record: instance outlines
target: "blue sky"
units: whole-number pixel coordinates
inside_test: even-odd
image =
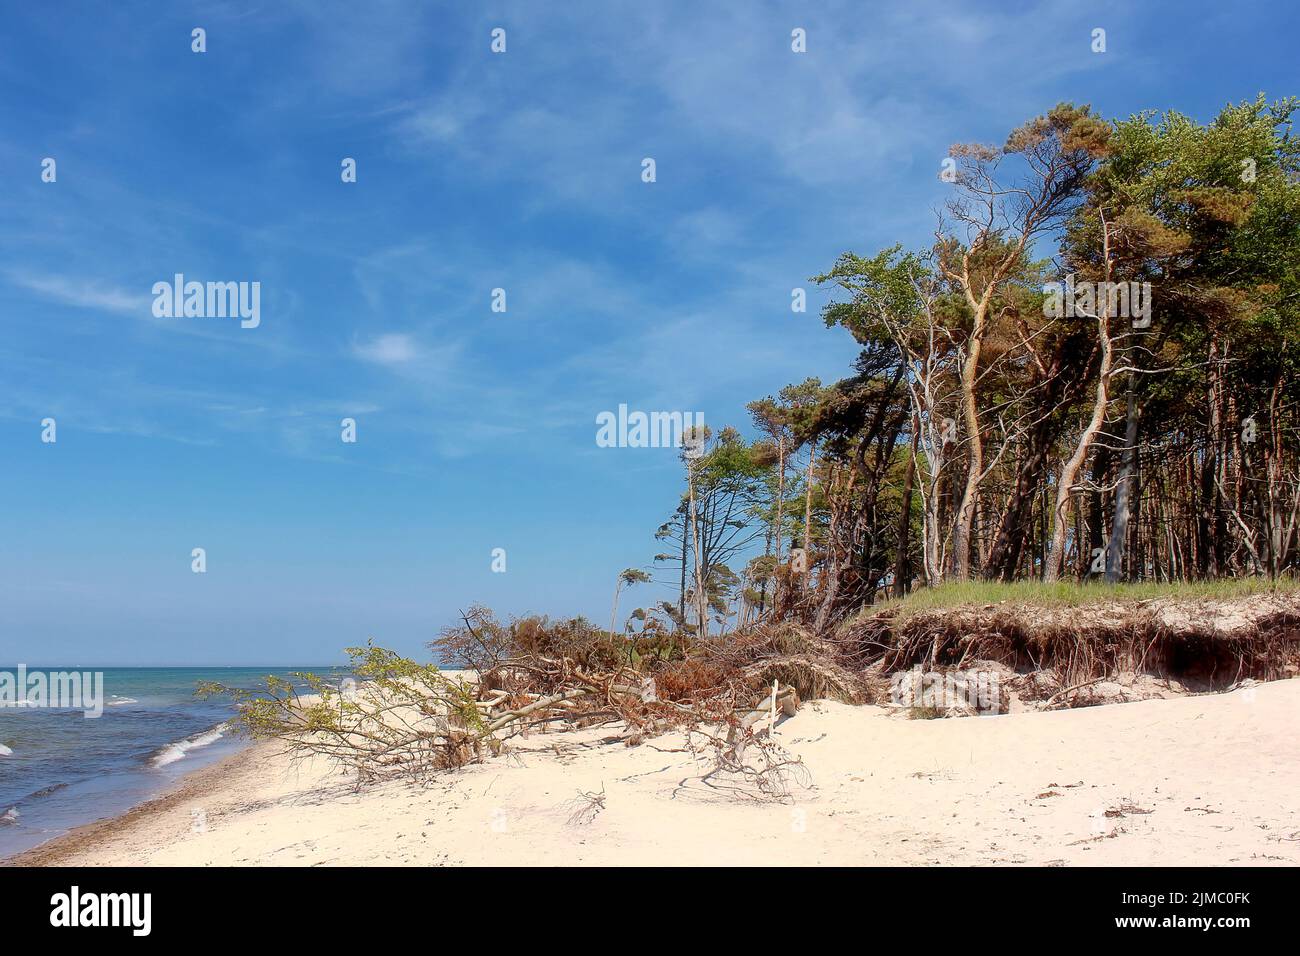
[[[846,251],[928,242],[943,191],[936,172],[952,141],[1002,141],[1009,128],[1065,99],[1090,103],[1106,117],[1171,107],[1206,119],[1227,101],[1295,93],[1296,10],[1254,3],[934,5],[899,3],[140,3],[123,0],[76,17],[57,4],[6,4],[0,40],[0,166],[6,186],[0,212],[0,664],[298,664],[331,662],[366,637],[413,654],[470,603],[604,620],[617,571],[652,560],[655,528],[676,504],[681,468],[671,450],[596,448],[595,415],[618,408],[702,410],[708,423],[746,425],[745,403],[813,374],[830,382],[847,374],[856,350],[843,332],[822,329],[815,289],[806,316],[790,313],[790,292]],[[154,318],[150,288],[180,272],[192,279],[261,282],[261,326],[249,330],[230,319]],[[358,442],[340,442],[341,418],[357,419]],[[358,182],[340,182],[342,158],[357,159]],[[191,573],[192,548],[207,550],[208,573]],[[44,417],[57,419],[58,443],[40,442]],[[1090,52],[1092,28],[1107,29],[1107,52]],[[807,54],[790,52],[793,28],[807,30]],[[192,28],[207,29],[207,53],[191,52]],[[494,547],[507,549],[507,573],[490,572]],[[56,158],[57,183],[41,182],[42,158]],[[506,29],[507,53],[489,51],[494,27]],[[656,159],[657,183],[641,182],[642,158]],[[507,313],[489,309],[495,287],[507,290]],[[645,589],[624,604],[668,597]]]

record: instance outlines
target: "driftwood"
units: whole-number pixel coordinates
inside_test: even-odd
[[[1039,710],[1049,710],[1057,701],[1078,690],[1102,682],[1108,678],[1105,676],[1101,676],[1068,686],[1056,692],[1040,705]]]
[[[734,741],[738,734],[748,731],[765,718],[775,721],[775,713],[778,709],[784,716],[794,716],[800,703],[797,691],[792,687],[782,687],[778,686],[753,709],[744,714],[736,724],[728,729],[728,742]]]

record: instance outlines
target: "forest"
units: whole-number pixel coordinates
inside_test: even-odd
[[[976,581],[1179,582],[1293,576],[1296,567],[1300,485],[1297,469],[1297,366],[1292,350],[1300,332],[1300,149],[1291,132],[1297,99],[1270,101],[1261,94],[1202,124],[1180,113],[1151,111],[1114,121],[1067,102],[1009,132],[1004,145],[955,144],[940,176],[949,195],[933,215],[933,241],[926,248],[889,247],[868,255],[848,250],[812,281],[833,294],[820,317],[831,334],[850,334],[861,349],[849,376],[828,385],[811,376],[749,403],[755,439],[732,427],[706,432],[698,457],[683,456],[682,498],[655,535],[663,549],[646,568],[628,568],[618,579],[610,630],[618,630],[619,591],[653,579],[671,583],[677,599],[633,610],[620,629],[633,634],[671,630],[710,633],[787,619],[824,633],[866,606],[945,584]]]

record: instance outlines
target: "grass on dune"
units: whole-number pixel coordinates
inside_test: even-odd
[[[1226,580],[1123,584],[1059,582],[1052,584],[1030,581],[1008,583],[977,581],[945,584],[937,588],[919,588],[902,600],[892,599],[869,608],[867,613],[896,608],[905,616],[921,612],[961,606],[1004,603],[1049,608],[1073,607],[1114,601],[1135,602],[1164,598],[1192,600],[1203,599],[1229,599],[1262,593],[1292,593],[1300,589],[1300,581],[1289,579],[1270,581],[1264,577]]]

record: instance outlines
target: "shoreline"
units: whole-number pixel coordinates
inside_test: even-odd
[[[1145,865],[1299,865],[1300,827],[1289,806],[1300,787],[1300,763],[1293,740],[1300,678],[1228,692],[1055,711],[914,721],[884,708],[813,701],[779,724],[778,742],[802,763],[807,777],[780,803],[701,782],[708,769],[673,733],[629,748],[614,728],[536,734],[513,741],[510,755],[438,774],[423,786],[392,780],[361,789],[317,759],[294,760],[276,742],[261,742],[185,776],[175,788],[122,814],[78,828],[1,863],[6,866],[651,865],[936,865],[1138,866]],[[196,811],[206,814],[203,829],[193,827]]]
[[[160,792],[120,813],[110,815],[72,828],[38,845],[0,859],[0,866],[57,866],[85,849],[85,845],[144,826],[202,794],[206,788],[216,787],[232,773],[238,773],[259,757],[277,749],[274,744],[267,742],[246,744],[236,751],[216,761],[183,774]]]

